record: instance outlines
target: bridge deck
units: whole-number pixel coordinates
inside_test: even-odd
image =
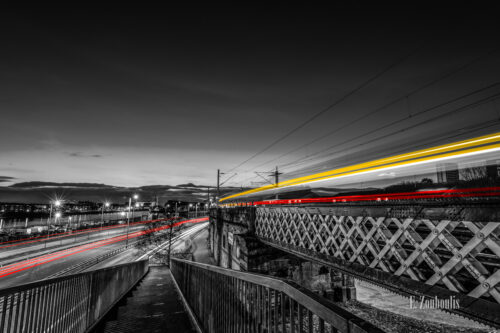
[[[173,283],[168,267],[150,267],[150,271],[132,292],[131,296],[117,304],[110,312],[99,326],[94,329],[93,333],[138,332],[165,332],[188,333],[195,332],[191,325],[188,315],[185,310]]]

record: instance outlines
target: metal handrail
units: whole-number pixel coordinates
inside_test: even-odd
[[[232,270],[210,265],[172,258],[171,263],[171,270],[175,281],[190,311],[194,316],[200,331],[208,333],[225,332],[307,332],[369,332],[378,333],[383,331],[342,308],[324,299],[291,281],[263,275]]]
[[[88,332],[149,270],[148,259],[109,267],[93,271],[64,276],[48,280],[43,280],[0,290],[0,332],[16,333],[21,332]]]

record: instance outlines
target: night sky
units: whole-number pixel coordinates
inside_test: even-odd
[[[0,15],[0,184],[5,186],[24,181],[84,182],[126,186],[191,183],[215,185],[216,169],[238,173],[227,185],[250,185],[255,171],[267,171],[281,164],[290,177],[309,170],[306,165],[283,165],[339,143],[318,160],[310,159],[310,170],[366,159],[431,144],[498,131],[500,101],[487,99],[500,92],[496,82],[500,80],[499,26],[490,9],[486,8],[458,12],[443,8],[385,8],[355,6],[330,8],[270,7],[198,7],[194,4],[183,8],[97,8],[26,10],[4,10]],[[280,142],[236,169],[232,169],[332,104],[330,109]],[[368,84],[338,103],[345,96],[375,76]],[[298,150],[292,150],[331,132],[331,134]],[[452,113],[466,105],[485,100],[479,105]],[[377,109],[371,116],[354,121]],[[278,160],[264,163],[289,152]],[[383,133],[396,133],[381,139]]]

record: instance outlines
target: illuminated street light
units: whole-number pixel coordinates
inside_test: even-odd
[[[44,244],[45,249],[50,238],[50,224],[52,219],[52,215],[53,207],[54,206],[58,207],[62,205],[62,201],[58,199],[55,200],[50,202],[50,206],[49,217],[47,220],[47,238]],[[56,218],[58,217],[57,215],[58,213],[60,217],[60,212],[56,213]]]
[[[126,246],[128,246],[129,231],[130,217],[130,213],[127,216],[127,233],[126,242]],[[132,198],[133,197],[129,198],[129,203],[128,210],[129,212],[132,210],[132,217],[135,213],[132,207]],[[140,197],[136,194],[133,195],[134,200],[136,200]]]
[[[101,226],[101,231],[103,227],[104,217],[104,210],[105,206],[107,209],[110,205],[110,203],[109,202],[105,202],[102,206],[102,211]]]

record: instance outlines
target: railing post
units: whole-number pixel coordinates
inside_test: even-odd
[[[40,315],[40,303],[41,299],[40,288],[42,287],[37,287],[35,293],[36,301],[34,310],[35,310],[33,323],[33,327],[30,330],[38,331],[39,326],[38,323]]]
[[[26,296],[27,292],[23,290],[20,294],[19,300],[19,304],[18,308],[20,312],[16,316],[15,324],[14,325],[14,329],[16,330],[18,326],[19,324],[19,329],[16,331],[18,331],[22,332],[23,330],[24,317],[26,308]]]
[[[43,298],[44,298],[42,315],[41,320],[41,326],[40,324],[41,331],[45,331],[46,330],[46,326],[48,323],[47,318],[49,311],[49,306],[53,305],[52,304],[51,301],[51,285],[49,285],[43,288]]]
[[[61,321],[61,317],[63,308],[63,305],[61,301],[61,295],[63,295],[64,290],[60,287],[65,283],[61,282],[57,282],[55,283],[57,290],[57,296],[58,302],[57,302],[55,311],[53,312],[54,314],[52,318],[52,321],[55,328],[59,327]]]
[[[10,330],[10,323],[11,325],[12,316],[14,308],[15,294],[9,298],[9,314],[7,324],[7,332],[11,331]],[[4,311],[6,311],[5,308]]]

